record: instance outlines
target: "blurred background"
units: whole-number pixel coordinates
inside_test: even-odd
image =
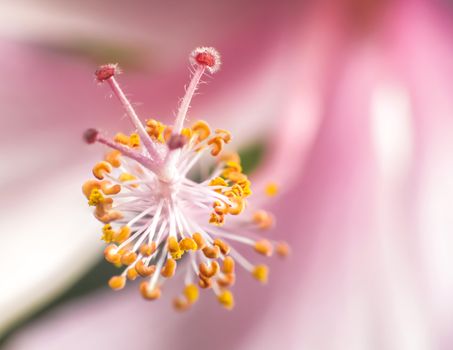
[[[1,0],[0,5],[0,197],[1,248],[0,261],[0,347],[6,349],[87,349],[132,347],[142,349],[453,349],[453,35],[453,2],[448,0],[375,0],[225,1]],[[80,135],[91,126],[110,134],[131,131],[120,107],[105,88],[95,83],[93,73],[100,63],[118,62],[125,73],[119,78],[142,119],[155,118],[171,122],[189,77],[187,55],[196,46],[214,46],[222,53],[223,69],[203,86],[193,102],[189,117],[206,119],[214,126],[233,131],[233,145],[244,156],[244,166],[257,186],[273,180],[281,187],[280,195],[263,205],[274,212],[278,223],[270,237],[291,243],[293,254],[287,261],[270,261],[271,277],[268,286],[259,286],[245,273],[239,274],[235,290],[236,306],[232,312],[223,311],[208,295],[184,315],[171,310],[172,287],[159,303],[145,303],[133,287],[114,294],[105,286],[114,269],[103,261],[98,222],[92,216],[79,187],[90,175],[91,164],[102,155],[102,147],[84,145]]]

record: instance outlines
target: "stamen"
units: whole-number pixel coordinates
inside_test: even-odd
[[[94,216],[105,224],[102,230],[102,239],[108,244],[104,252],[105,259],[117,267],[123,267],[123,271],[109,280],[108,285],[115,290],[124,288],[128,280],[148,278],[140,284],[140,292],[145,299],[152,300],[161,297],[161,287],[165,280],[174,276],[177,268],[185,268],[184,288],[181,294],[175,298],[173,304],[179,310],[188,310],[199,298],[199,288],[210,289],[215,293],[220,304],[230,310],[234,305],[234,297],[229,289],[236,281],[235,265],[244,269],[262,283],[266,283],[268,278],[267,266],[252,264],[234,248],[239,244],[245,244],[264,256],[270,256],[275,248],[277,255],[284,256],[289,255],[289,247],[286,243],[263,239],[257,234],[258,229],[267,229],[273,226],[273,216],[268,212],[250,209],[251,182],[243,172],[238,153],[222,153],[224,146],[232,140],[231,134],[223,129],[211,129],[205,121],[198,121],[190,127],[183,127],[191,101],[205,71],[212,73],[218,70],[220,63],[219,55],[214,49],[205,47],[194,50],[190,57],[194,72],[180,105],[174,126],[168,126],[152,118],[143,125],[116,80],[115,75],[119,73],[117,65],[104,65],[95,72],[98,82],[107,82],[121,103],[138,132],[130,134],[118,133],[111,139],[107,139],[95,129],[88,129],[83,136],[85,141],[90,144],[97,142],[112,148],[92,170],[96,179],[86,181],[82,187],[82,192],[94,210]],[[218,158],[209,174],[202,172],[200,182],[188,179],[187,174],[208,153]],[[265,188],[268,195],[273,195],[278,191],[274,183]],[[245,212],[246,219],[233,217]]]

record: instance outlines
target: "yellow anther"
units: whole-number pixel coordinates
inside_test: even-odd
[[[223,261],[222,272],[226,274],[229,274],[234,273],[235,266],[235,262],[233,258],[229,256],[227,256]]]
[[[230,310],[234,307],[234,299],[233,295],[230,290],[226,290],[224,291],[218,295],[218,299],[219,303],[227,309]]]
[[[212,146],[211,153],[212,156],[216,156],[219,155],[223,148],[223,146],[224,142],[222,138],[218,137],[214,137],[208,141],[208,145],[211,146]]]
[[[91,206],[96,206],[99,204],[103,203],[105,198],[99,189],[94,188],[90,194],[88,204]]]
[[[114,276],[112,277],[111,277],[108,283],[109,287],[113,289],[114,290],[118,290],[123,289],[126,283],[126,278],[123,276]]]
[[[106,260],[111,263],[114,264],[120,263],[121,257],[121,256],[118,252],[117,246],[113,244],[111,244],[107,246],[104,251],[104,255]]]
[[[267,283],[268,279],[268,270],[267,266],[263,265],[258,265],[256,266],[255,266],[252,272],[252,275],[259,281],[264,284]]]
[[[186,237],[179,242],[179,248],[184,251],[193,250],[197,250],[198,247],[197,244],[194,239]]]
[[[227,213],[228,211],[228,207],[226,203],[222,201],[214,201],[213,206],[214,210],[216,214],[221,216]]]
[[[278,194],[278,185],[275,183],[268,183],[265,188],[265,194],[270,197],[272,197]]]
[[[198,284],[202,289],[206,289],[211,288],[212,284],[212,282],[210,278],[208,278],[201,274],[199,274],[199,279]]]
[[[99,190],[101,187],[101,185],[99,181],[95,180],[89,180],[85,182],[82,187],[82,191],[86,197],[88,200],[94,188],[95,189]]]
[[[196,302],[197,301],[199,296],[199,292],[197,286],[194,284],[189,284],[185,286],[184,291],[184,295],[189,303],[191,304]]]
[[[133,175],[129,173],[123,172],[125,173],[121,173],[118,179],[120,180],[118,181],[124,182],[133,181],[138,179]],[[138,184],[133,184],[130,186],[134,187],[138,187]]]
[[[179,244],[177,240],[174,236],[170,236],[167,241],[167,249],[171,252],[176,252],[180,250]]]
[[[196,243],[199,250],[205,248],[206,244],[206,243],[201,234],[197,232],[193,234],[192,237]]]
[[[178,260],[181,258],[184,253],[184,250],[180,249],[180,246],[177,240],[174,236],[172,236],[168,238],[167,243],[167,248],[171,255],[173,259]]]
[[[222,171],[222,175],[224,178],[228,178],[230,173],[235,173],[233,172],[242,173],[242,168],[240,164],[236,162],[232,161],[227,161],[229,162],[226,162],[224,170]]]
[[[259,253],[260,254],[267,256],[271,256],[273,251],[273,247],[271,243],[267,240],[266,239],[262,239],[262,240],[255,242],[255,246],[254,247],[255,251]]]
[[[115,242],[120,243],[124,242],[126,240],[130,237],[131,231],[130,227],[128,226],[123,226],[114,236],[114,238]]]
[[[207,246],[202,250],[204,255],[208,258],[213,259],[217,259],[220,255],[220,250],[218,246]]]
[[[235,281],[235,274],[233,273],[228,273],[230,274],[226,274],[217,278],[217,284],[222,288],[228,288],[234,285]]]
[[[158,287],[156,287],[152,290],[149,289],[149,283],[146,281],[142,281],[139,288],[140,290],[141,295],[146,299],[149,300],[154,300],[160,298],[161,294],[160,288]]]
[[[95,217],[99,220],[104,223],[108,223],[123,218],[123,214],[121,212],[117,211],[109,211],[106,213],[102,213],[102,214],[95,212]]]
[[[238,184],[234,184],[231,189],[231,193],[232,191],[236,196],[241,198],[244,197],[244,191],[243,187],[242,187]]]
[[[218,137],[222,138],[222,139],[227,145],[231,140],[231,133],[229,131],[222,129],[216,129],[215,132],[218,136]]]
[[[268,212],[263,210],[257,210],[253,215],[252,219],[255,224],[261,229],[268,229],[272,227],[273,223],[273,219],[272,215]]]
[[[177,260],[181,259],[185,252],[184,250],[179,250],[175,252],[171,252],[170,254],[173,259]]]
[[[222,178],[221,177],[218,177],[214,178],[210,181],[209,186],[228,186],[227,182]]]
[[[279,242],[276,246],[276,252],[279,256],[284,257],[288,256],[290,253],[290,249],[289,245],[285,242]]]
[[[126,135],[122,133],[117,133],[114,137],[114,141],[123,145],[128,146],[129,144],[129,136]]]
[[[211,131],[209,125],[204,121],[198,121],[192,126],[192,130],[194,134],[197,134],[198,140],[198,142],[200,142],[208,138],[211,133]]]
[[[95,213],[96,215],[101,216],[108,213],[111,209],[112,208],[113,200],[112,198],[105,198],[101,201],[99,201],[99,202],[96,206]]]
[[[192,138],[193,134],[193,130],[190,128],[183,128],[181,132],[181,135],[185,136],[187,140],[190,140]]]
[[[207,278],[210,278],[217,274],[217,273],[219,269],[219,264],[217,263],[218,262],[214,260],[210,262],[210,266],[204,263],[200,263],[199,266],[199,268],[200,274]]]
[[[230,206],[228,209],[228,213],[232,215],[239,215],[245,208],[245,200],[239,197],[234,197],[229,199],[233,202],[233,206]]]
[[[237,152],[224,152],[219,158],[220,161],[227,162],[234,162],[240,164],[240,158]]]
[[[144,256],[150,256],[156,251],[157,245],[156,247],[156,242],[152,242],[149,244],[142,244],[139,249],[141,255],[142,254]]]
[[[186,300],[182,298],[176,298],[174,299],[173,300],[173,307],[178,311],[185,311],[190,308],[191,304]]]
[[[117,184],[111,186],[109,181],[102,181],[101,184],[101,188],[103,193],[107,195],[113,195],[118,194],[121,190],[121,186]]]
[[[232,172],[228,173],[228,179],[234,183],[242,184],[243,183],[247,181],[247,177],[245,174],[238,172]]]
[[[103,179],[105,173],[111,173],[112,169],[112,168],[111,164],[105,161],[101,161],[94,165],[92,172],[94,176],[98,179]]]
[[[114,230],[113,230],[111,225],[109,224],[105,224],[102,230],[103,232],[103,234],[101,238],[103,240],[107,243],[111,243],[113,240]]]
[[[166,135],[168,137],[171,133],[171,129],[166,127],[164,124],[153,119],[151,119],[146,121],[147,128],[146,129],[148,134],[155,140],[161,143],[165,143],[165,139]]]
[[[177,264],[175,260],[171,258],[168,258],[164,266],[161,271],[161,275],[166,278],[170,278],[174,276],[176,270]]]
[[[104,159],[114,167],[117,168],[121,166],[121,152],[117,150],[112,150],[105,155]]]
[[[220,226],[224,224],[224,215],[220,215],[215,213],[211,213],[210,220],[209,218],[209,223],[218,226]]]
[[[223,255],[227,255],[229,253],[230,249],[229,245],[225,242],[222,240],[218,238],[216,238],[213,243],[215,247],[216,246],[219,247],[220,251]]]
[[[127,270],[127,278],[130,280],[135,280],[138,276],[138,274],[135,268],[136,267],[132,267]]]
[[[156,268],[156,267],[157,266],[153,265],[148,266],[144,264],[143,260],[139,260],[134,266],[138,274],[143,277],[147,277],[151,275],[155,272]]]
[[[243,188],[243,193],[244,197],[247,197],[251,195],[252,194],[251,187],[251,182],[247,179],[243,180],[245,181],[241,181],[237,183],[241,186],[242,190]]]
[[[140,147],[140,138],[138,134],[134,133],[130,135],[129,140],[129,146],[132,148],[136,148]]]
[[[132,264],[136,261],[137,257],[137,255],[135,252],[127,251],[121,257],[121,263],[124,265],[128,266]]]

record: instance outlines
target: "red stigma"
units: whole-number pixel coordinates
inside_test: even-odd
[[[110,78],[115,75],[118,71],[118,69],[117,65],[113,64],[108,64],[106,65],[100,66],[96,71],[95,73],[96,77],[99,82],[102,82]]]
[[[88,144],[92,144],[96,141],[98,133],[99,132],[95,129],[91,128],[91,129],[86,130],[83,135],[83,137],[84,141]]]
[[[174,150],[180,148],[181,148],[186,144],[186,140],[187,141],[185,136],[180,134],[173,134],[168,141],[168,143],[167,144],[170,150]]]
[[[207,52],[201,52],[196,55],[195,59],[199,64],[204,65],[211,67],[213,67],[216,63],[216,58],[211,53]]]

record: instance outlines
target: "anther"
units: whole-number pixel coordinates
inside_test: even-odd
[[[252,219],[255,224],[261,229],[265,230],[271,228],[273,224],[273,218],[271,214],[266,211],[262,210],[257,210],[253,215]]]
[[[121,166],[121,159],[120,161],[121,156],[121,152],[117,150],[112,150],[106,154],[104,159],[114,167],[117,168]]]
[[[252,272],[252,275],[259,281],[264,284],[267,283],[268,279],[268,270],[267,266],[263,265],[258,265],[256,266],[255,266]]]
[[[191,304],[197,301],[199,296],[199,292],[197,286],[194,284],[187,284],[184,290],[184,295],[189,303],[191,303]]]
[[[256,252],[266,256],[271,256],[273,251],[273,248],[271,244],[268,240],[264,239],[261,240],[256,242],[254,247]]]
[[[190,308],[191,304],[186,300],[181,298],[175,298],[173,301],[173,306],[176,310],[181,311],[185,311]]]
[[[268,183],[265,188],[265,194],[270,197],[273,197],[278,194],[278,185],[275,183]]]
[[[149,244],[142,244],[139,249],[141,255],[142,254],[144,256],[150,256],[155,252],[157,247],[156,242],[155,243],[154,241]]]
[[[151,275],[155,272],[156,268],[156,266],[154,265],[146,266],[143,261],[144,260],[139,260],[135,265],[135,269],[139,275],[143,277],[147,277]]]
[[[279,242],[276,246],[276,252],[279,256],[283,257],[287,257],[290,253],[290,249],[289,245],[285,242]]]
[[[121,257],[121,263],[128,266],[129,265],[133,264],[137,258],[137,254],[135,252],[127,251]]]
[[[200,263],[199,266],[199,268],[200,274],[207,278],[209,278],[213,277],[217,273],[219,269],[219,264],[216,262],[218,261],[211,261],[210,266],[204,263]]]
[[[211,133],[211,131],[209,125],[204,121],[197,121],[192,127],[192,129],[193,133],[197,134],[198,140],[200,142],[208,138]]]
[[[135,280],[138,276],[138,274],[135,268],[136,267],[132,267],[127,270],[127,274],[126,274],[128,279],[131,280]]]
[[[220,255],[220,250],[218,246],[211,246],[213,247],[206,246],[202,251],[207,258],[213,259],[217,259]]]
[[[161,271],[161,275],[166,278],[170,278],[174,276],[176,270],[177,264],[175,260],[170,258],[168,258],[164,266]]]
[[[131,231],[130,227],[128,226],[123,226],[117,233],[114,237],[115,242],[120,243],[124,242],[124,241],[130,237]]]
[[[218,238],[216,238],[213,243],[215,247],[216,246],[219,247],[220,250],[223,255],[227,255],[229,253],[230,249],[229,245],[225,242]]]
[[[105,161],[100,161],[102,162],[98,162],[93,168],[93,175],[98,179],[103,179],[105,173],[109,173],[112,171],[112,167],[111,164]]]
[[[120,253],[119,255],[118,253],[117,246],[113,244],[109,245],[105,248],[104,253],[105,259],[109,262],[113,264],[119,263],[121,259]]]
[[[156,287],[152,290],[149,289],[149,283],[146,281],[142,281],[139,288],[140,290],[140,292],[145,299],[150,300],[154,300],[160,298],[161,294],[159,287]]]
[[[233,273],[228,273],[230,274],[226,274],[217,278],[217,283],[220,287],[224,288],[228,288],[234,285],[235,281],[235,274]]]
[[[212,284],[212,282],[210,278],[203,276],[205,275],[199,274],[199,279],[198,284],[202,289],[206,289],[211,288]]]
[[[226,290],[224,291],[218,295],[218,299],[219,303],[227,309],[230,310],[234,307],[234,299],[233,295],[230,290]]]
[[[179,242],[179,248],[184,251],[193,250],[197,250],[198,247],[197,244],[194,239],[186,237]]]
[[[206,243],[201,234],[197,232],[193,234],[192,237],[196,243],[198,249],[204,249],[206,245]]]
[[[114,276],[112,277],[111,277],[108,283],[109,287],[113,289],[114,290],[118,290],[123,289],[126,283],[126,278],[123,276]]]
[[[223,261],[222,272],[226,274],[230,274],[234,272],[235,264],[235,263],[232,257],[231,256],[227,256]]]

